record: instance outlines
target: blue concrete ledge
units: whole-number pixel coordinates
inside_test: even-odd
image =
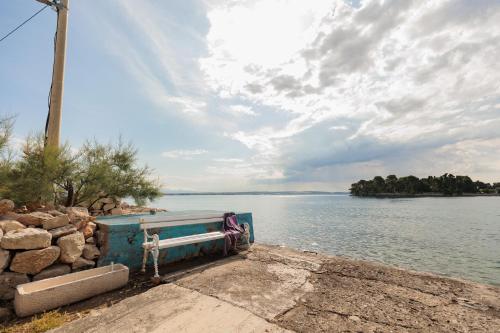
[[[99,239],[101,255],[98,261],[98,266],[108,265],[112,262],[127,265],[131,271],[140,270],[142,265],[143,251],[142,245],[144,237],[143,232],[140,228],[139,222],[139,218],[151,216],[150,214],[137,214],[135,215],[127,215],[103,217],[98,218],[96,222],[99,229]],[[170,263],[198,256],[202,253],[209,254],[213,254],[222,252],[224,244],[224,239],[160,250],[159,261],[160,266]],[[154,233],[158,233],[161,239],[171,238],[222,230],[222,222],[159,228],[150,230]],[[248,223],[250,227],[250,242],[254,242],[253,222],[251,213],[237,213],[237,219],[239,224]],[[166,212],[158,213],[154,216],[169,216],[192,214],[207,214],[220,213],[221,215],[225,212],[211,211],[177,211],[175,212]],[[148,266],[150,270],[152,266],[152,259],[149,255],[148,262]]]

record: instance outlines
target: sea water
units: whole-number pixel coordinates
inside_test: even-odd
[[[479,282],[500,285],[500,197],[477,197],[386,199],[359,198],[345,195],[167,195],[154,202],[152,206],[175,210],[209,209],[253,213],[256,242],[289,246],[294,248],[375,261],[410,269],[437,273],[443,275],[474,280]]]

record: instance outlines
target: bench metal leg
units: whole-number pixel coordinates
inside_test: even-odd
[[[154,234],[153,237],[154,247],[151,252],[153,256],[154,265],[155,273],[154,278],[158,278],[159,280],[158,262],[159,252],[159,236],[156,234]]]
[[[143,260],[141,272],[144,273],[145,273],[146,269],[147,258],[148,256],[149,250],[145,248],[144,247]]]

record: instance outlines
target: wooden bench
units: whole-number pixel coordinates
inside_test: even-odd
[[[153,258],[155,273],[154,278],[159,279],[158,264],[159,250],[169,248],[185,245],[193,244],[220,239],[224,238],[224,234],[221,226],[221,231],[210,232],[160,240],[158,234],[155,233],[151,235],[148,232],[149,229],[170,227],[186,225],[206,224],[208,223],[223,222],[223,215],[216,213],[217,214],[189,215],[165,216],[153,216],[139,219],[141,228],[144,232],[144,242],[142,246],[144,250],[143,259],[142,272],[145,272],[148,254],[151,253]]]

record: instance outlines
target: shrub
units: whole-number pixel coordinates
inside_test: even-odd
[[[0,157],[0,197],[9,197],[17,203],[32,206],[50,203],[68,206],[81,205],[91,206],[94,202],[103,197],[131,197],[140,205],[144,204],[146,200],[153,200],[161,195],[160,188],[158,181],[151,178],[152,170],[146,166],[142,167],[137,165],[137,150],[130,144],[124,144],[121,139],[115,144],[101,144],[94,140],[86,142],[78,151],[73,153],[69,145],[65,145],[60,148],[53,148],[45,147],[43,135],[28,137],[20,157],[16,159]],[[4,152],[7,147],[12,123],[10,119],[0,119],[0,154]]]

